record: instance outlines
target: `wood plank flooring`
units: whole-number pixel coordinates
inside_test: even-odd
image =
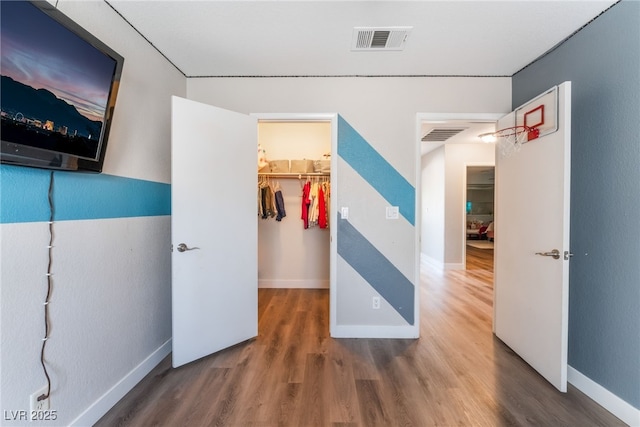
[[[466,264],[466,269],[481,272],[483,271],[491,274],[493,273],[494,253],[494,249],[480,249],[467,245],[466,248],[467,257]],[[486,279],[487,282],[493,283],[493,276],[487,276]]]
[[[467,247],[467,271],[441,271],[424,266],[421,276],[421,338],[416,340],[358,339],[333,339],[329,337],[328,318],[329,295],[327,290],[263,289],[259,290],[259,337],[177,369],[170,368],[170,355],[98,422],[97,426],[416,426],[620,426],[625,425],[570,385],[567,394],[559,393],[508,348],[492,335],[492,251]]]

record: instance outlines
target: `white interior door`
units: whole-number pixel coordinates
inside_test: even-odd
[[[569,227],[570,163],[570,106],[571,92],[570,81],[558,86],[556,106],[549,103],[545,109],[557,108],[558,130],[524,144],[519,151],[506,156],[498,148],[496,154],[495,266],[494,316],[494,333],[560,391],[565,392],[567,387],[567,363],[569,254]],[[498,129],[514,125],[514,119],[518,114],[514,112],[499,121]],[[538,97],[525,105],[530,117],[540,114],[537,102]],[[559,259],[535,253],[550,253],[555,249],[559,254]]]
[[[177,367],[248,339],[257,336],[257,230],[256,207],[257,157],[257,123],[255,118],[177,97],[172,97],[172,292],[173,366]]]

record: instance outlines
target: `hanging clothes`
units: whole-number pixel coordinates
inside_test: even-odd
[[[267,180],[262,177],[261,176],[258,182],[257,193],[258,217],[262,217],[266,211],[265,199],[263,193],[264,186],[266,185],[266,181]]]
[[[308,180],[304,185],[302,189],[301,217],[303,224],[304,229],[309,229],[309,207],[311,202],[310,197],[311,184]]]
[[[262,219],[266,219],[275,217],[276,213],[275,198],[273,190],[268,179],[261,179],[258,183],[258,214]]]
[[[280,187],[279,182],[276,182],[273,188],[274,192],[274,199],[276,211],[277,212],[276,221],[281,221],[286,215],[283,195]]]
[[[325,177],[320,181],[316,176],[310,180],[309,178],[301,187],[302,191],[301,214],[304,229],[316,227],[324,229],[329,228],[330,196],[330,183]]]
[[[323,189],[325,197],[326,215],[326,228],[329,228],[331,220],[330,221],[331,215],[331,184],[328,180],[324,182],[324,186]]]
[[[318,224],[319,208],[318,188],[319,188],[317,181],[312,181],[310,188],[309,197],[310,201],[309,214],[309,227],[313,227]]]
[[[275,215],[273,208],[273,194],[270,187],[268,185],[262,188],[262,198],[263,210],[262,219],[266,219],[270,217],[274,217]]]
[[[327,228],[326,205],[326,201],[323,186],[324,188],[324,183],[318,187],[318,197],[319,201],[318,206],[319,204],[318,215],[318,223],[319,227],[323,229]]]
[[[262,192],[260,184],[260,180],[258,183],[257,192],[257,205],[258,217],[261,217],[262,215],[263,210],[262,201]]]
[[[275,192],[275,199],[277,215],[276,218],[277,221],[281,221],[286,215],[286,214],[283,195],[281,190],[279,190]]]

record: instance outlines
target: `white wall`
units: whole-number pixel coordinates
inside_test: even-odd
[[[510,78],[404,78],[400,77],[366,78],[347,77],[343,78],[200,78],[187,80],[187,98],[239,112],[248,113],[339,113],[361,133],[365,139],[411,183],[415,185],[417,173],[415,153],[416,141],[416,114],[420,112],[442,112],[453,113],[510,111]]]
[[[466,166],[495,165],[495,152],[494,145],[480,144],[449,144],[438,148],[424,155],[422,159],[422,211],[421,254],[424,261],[449,269],[464,269],[465,215],[466,185]]]
[[[57,411],[57,420],[46,425],[92,424],[151,367],[170,350],[171,327],[170,294],[170,215],[144,217],[59,221],[54,224],[53,274],[54,284],[50,307],[51,332],[46,351],[47,366],[52,379],[51,408]],[[125,63],[102,176],[111,175],[161,183],[170,183],[170,96],[174,94],[185,96],[187,80],[145,41],[104,2],[84,2],[59,0],[58,8],[124,56]],[[1,224],[1,262],[2,266],[1,307],[2,360],[0,409],[4,411],[29,410],[29,395],[47,383],[39,362],[41,342],[44,331],[42,303],[46,292],[48,226],[44,221]],[[21,425],[25,423],[3,420],[3,425]],[[42,191],[43,201],[47,198],[46,187]]]
[[[185,84],[185,79],[103,2],[81,2],[60,0],[57,7],[126,57],[104,173],[164,183],[170,182],[170,96],[176,94],[241,112],[338,112],[351,122],[384,157],[414,186],[417,178],[415,121],[417,112],[507,111],[510,103],[510,78],[395,78],[193,79]],[[170,229],[168,216],[74,221],[56,224],[55,272],[57,277],[52,302],[52,332],[46,353],[53,380],[52,408],[58,410],[58,420],[50,425],[89,425],[96,421],[154,360],[155,356],[166,354],[170,337]],[[49,242],[45,223],[2,224],[2,303],[2,410],[28,409],[28,396],[45,383],[38,360],[42,330],[42,280],[39,273],[46,271],[46,255],[42,255],[42,246]],[[395,242],[402,247],[413,247],[413,242]]]
[[[170,183],[170,138],[171,120],[170,99],[171,95],[185,96],[186,79],[152,47],[143,39],[107,5],[102,2],[86,2],[71,0],[60,0],[57,4],[59,9],[123,56],[125,60],[119,92],[109,139],[108,150],[103,172],[107,174]]]
[[[464,248],[466,236],[465,210],[466,190],[466,166],[495,165],[495,146],[491,144],[451,144],[445,146],[445,165],[446,193],[445,210],[446,214],[445,221],[445,267],[452,269],[464,269]]]
[[[421,171],[422,204],[421,209],[422,226],[421,231],[421,253],[423,260],[440,267],[444,267],[445,229],[445,154],[444,145],[422,156]]]
[[[394,168],[413,186],[417,187],[420,174],[416,129],[417,114],[422,112],[481,113],[510,110],[510,78],[353,78],[201,78],[187,80],[187,98],[244,113],[338,113]],[[379,227],[365,227],[376,230],[365,237],[417,287],[419,282],[417,275],[420,251],[415,234],[417,227],[410,233],[397,232],[403,222],[385,221],[383,215]],[[401,336],[397,331],[397,319],[389,317],[387,310],[371,311],[371,293],[367,287],[341,289],[341,285],[350,286],[349,278],[338,273],[338,310],[349,310],[349,324],[360,326],[357,333],[362,333],[367,325],[372,326],[368,331],[373,335]],[[338,198],[344,192],[354,196],[342,202],[356,213],[370,211],[369,201],[357,199],[358,192],[347,191],[367,184],[356,176],[350,178],[346,173],[338,178]],[[360,218],[354,215],[348,219],[356,226],[369,224],[375,218],[367,213]],[[384,202],[376,200],[373,206],[377,213],[378,203],[384,209]]]

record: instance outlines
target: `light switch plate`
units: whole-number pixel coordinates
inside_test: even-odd
[[[340,211],[342,220],[343,219],[348,219],[349,213],[349,208],[347,207],[342,207]]]
[[[399,217],[399,207],[397,206],[389,206],[387,207],[386,208],[386,219],[398,219]]]

